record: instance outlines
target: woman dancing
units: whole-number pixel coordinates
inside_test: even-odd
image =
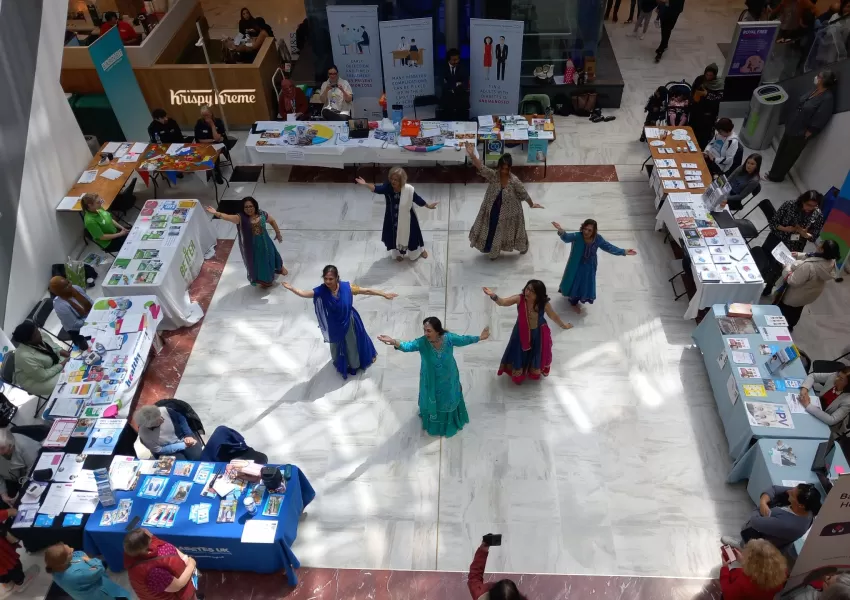
[[[385,195],[386,204],[383,225],[382,240],[388,250],[397,261],[402,261],[405,256],[411,260],[421,257],[426,259],[428,255],[424,248],[424,241],[416,214],[413,208],[413,203],[434,210],[438,203],[427,204],[407,182],[407,175],[403,168],[394,167],[389,171],[388,182],[377,186],[368,183],[360,177],[356,178],[355,182],[370,189],[372,193]]]
[[[267,231],[266,225],[270,224],[275,232],[275,241],[282,242],[282,234],[274,218],[265,211],[261,211],[256,200],[251,196],[243,198],[243,207],[241,215],[232,215],[221,213],[209,206],[205,207],[207,212],[217,217],[237,225],[237,233],[239,246],[247,272],[247,276],[252,286],[260,286],[266,288],[274,286],[277,275],[287,275],[288,271],[284,266],[280,255]]]
[[[539,380],[541,375],[548,377],[552,360],[552,341],[550,329],[545,319],[546,314],[563,329],[569,329],[573,327],[571,323],[564,323],[556,312],[551,307],[544,282],[534,279],[528,281],[521,294],[501,298],[489,288],[483,287],[484,293],[500,306],[518,305],[518,318],[512,332],[510,340],[502,358],[497,375],[508,374],[517,386],[527,378]]]
[[[438,317],[428,317],[423,322],[424,335],[412,341],[402,342],[385,335],[377,336],[380,341],[403,352],[419,352],[421,359],[419,394],[419,411],[423,427],[430,435],[450,437],[462,429],[469,419],[464,400],[456,362],[453,355],[454,348],[476,343],[489,338],[489,328],[485,327],[480,336],[468,336],[455,334],[444,330]]]
[[[575,312],[581,314],[579,303],[593,303],[596,297],[596,275],[598,263],[597,253],[599,249],[614,255],[622,256],[638,254],[634,249],[621,249],[607,242],[598,232],[597,222],[592,219],[586,219],[582,224],[580,231],[568,233],[556,222],[552,222],[561,240],[572,245],[567,265],[558,290],[562,295],[567,296]]]
[[[483,165],[473,146],[466,145],[467,152],[479,173],[488,183],[484,199],[469,235],[470,245],[483,253],[487,253],[490,259],[497,259],[501,251],[519,250],[523,254],[527,252],[529,245],[521,203],[526,202],[532,208],[543,208],[541,204],[534,203],[523,185],[516,176],[511,174],[512,159],[509,154],[502,155],[497,164],[498,172]]]
[[[325,341],[330,344],[331,356],[335,367],[345,380],[348,375],[355,375],[358,369],[366,370],[376,359],[377,353],[368,335],[358,312],[353,306],[353,295],[381,296],[386,299],[394,299],[398,294],[360,287],[340,280],[337,267],[333,265],[326,265],[323,270],[323,284],[311,290],[299,290],[287,282],[282,282],[283,287],[303,298],[312,298],[317,319]]]

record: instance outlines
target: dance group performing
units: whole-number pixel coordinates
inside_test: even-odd
[[[490,332],[486,326],[479,336],[461,335],[445,330],[440,320],[432,316],[423,320],[423,336],[411,341],[401,341],[386,335],[377,336],[378,340],[403,352],[420,353],[419,410],[423,428],[431,435],[451,437],[469,421],[454,353],[455,349],[488,339]],[[377,352],[353,303],[354,295],[369,295],[392,300],[397,294],[358,286],[342,279],[336,266],[327,264],[322,271],[323,283],[310,290],[301,290],[284,281],[281,286],[300,297],[312,299],[317,320],[325,342],[329,344],[334,367],[345,378],[369,367],[377,358]],[[518,251],[523,254],[530,249],[521,202],[539,210],[544,207],[533,202],[523,184],[511,171],[511,156],[506,154],[499,159],[496,170],[485,167],[469,145],[467,150],[475,167],[488,184],[483,202],[469,234],[470,246],[496,260],[502,252]],[[517,385],[528,379],[536,380],[549,375],[552,362],[552,335],[546,320],[547,316],[563,330],[573,326],[564,322],[552,307],[543,281],[531,279],[519,294],[501,297],[485,286],[482,290],[499,306],[517,306],[517,320],[499,366],[498,375],[507,374]],[[423,237],[413,204],[435,210],[437,203],[429,204],[416,193],[403,168],[393,167],[385,184],[374,186],[357,177],[356,183],[386,198],[382,241],[395,260],[427,258]],[[275,219],[260,209],[255,198],[246,197],[241,215],[227,215],[208,208],[211,214],[236,224],[239,246],[251,285],[269,288],[276,285],[275,277],[289,273],[267,230],[267,224],[273,228],[277,243],[283,240]],[[577,313],[581,312],[580,304],[592,304],[596,297],[597,254],[600,249],[616,256],[635,255],[635,250],[617,248],[598,234],[596,220],[586,219],[578,232],[567,232],[556,222],[551,222],[562,241],[571,245],[569,258],[558,289]]]

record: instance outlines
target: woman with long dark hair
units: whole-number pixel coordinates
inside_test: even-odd
[[[527,378],[539,380],[541,376],[548,376],[552,360],[552,339],[550,330],[545,318],[546,314],[563,329],[569,329],[573,325],[563,322],[557,313],[552,309],[544,282],[533,279],[528,281],[521,293],[507,297],[501,298],[489,288],[483,287],[484,293],[500,306],[518,305],[518,317],[499,367],[498,375],[505,374],[509,375],[515,384],[520,384]]]
[[[756,188],[760,182],[760,172],[762,161],[762,156],[757,153],[751,153],[744,161],[741,165],[730,174],[728,181],[731,187],[731,191],[726,198],[725,203],[733,210],[740,210],[743,206],[743,202]]]
[[[310,290],[301,290],[286,282],[282,283],[283,287],[301,297],[313,300],[315,313],[325,342],[329,344],[333,363],[338,372],[346,379],[350,375],[355,375],[359,369],[365,370],[378,358],[373,344],[366,331],[360,316],[353,306],[353,295],[379,296],[391,300],[399,294],[367,288],[362,288],[340,279],[337,267],[333,265],[326,265],[322,273],[324,283]]]
[[[827,282],[835,278],[836,270],[836,262],[840,257],[840,248],[837,242],[831,239],[826,239],[818,246],[815,252],[805,254],[796,252],[792,254],[796,260],[785,268],[783,276],[784,289],[777,301],[777,305],[787,321],[789,330],[793,330],[799,321],[805,306],[816,301],[823,291]]]
[[[250,11],[247,7],[243,7],[240,12],[240,19],[238,27],[240,33],[251,37],[256,37],[259,33],[259,28],[256,23],[256,20]]]
[[[210,207],[206,207],[207,212],[217,217],[237,225],[237,235],[239,246],[251,285],[267,288],[274,286],[277,275],[287,275],[288,271],[284,266],[280,255],[267,231],[267,225],[271,225],[275,232],[275,238],[276,242],[282,242],[282,234],[274,218],[265,211],[260,210],[258,202],[251,196],[243,198],[243,209],[241,215],[232,215],[221,213]]]
[[[47,397],[51,395],[65,365],[69,359],[70,353],[52,342],[43,338],[39,329],[33,321],[27,320],[16,327],[12,336],[12,341],[18,345],[15,351],[15,363],[14,384],[22,388],[33,395]]]
[[[579,303],[593,303],[596,297],[596,275],[598,263],[597,253],[599,249],[617,256],[636,255],[636,251],[632,249],[621,249],[606,241],[598,232],[598,226],[596,221],[592,219],[586,219],[582,224],[579,232],[568,233],[556,222],[552,222],[561,240],[571,245],[570,255],[559,288],[561,294],[568,297],[569,301],[576,313],[581,313]]]
[[[419,391],[419,411],[423,427],[430,435],[450,437],[462,429],[469,419],[464,400],[457,366],[453,353],[455,348],[476,343],[489,338],[489,328],[485,327],[480,336],[459,335],[446,331],[437,317],[428,317],[423,322],[423,336],[411,341],[403,342],[386,335],[379,335],[378,340],[403,352],[420,352],[421,363]]]

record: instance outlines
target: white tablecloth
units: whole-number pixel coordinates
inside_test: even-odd
[[[114,404],[119,407],[119,416],[126,418],[147,364],[152,345],[159,349],[156,331],[163,319],[163,311],[157,297],[152,295],[105,297],[94,300],[92,309],[81,331],[82,335],[91,336],[93,349],[100,343],[107,347],[115,337],[124,337],[121,349],[107,350],[102,354],[102,361],[96,366],[103,370],[99,382],[95,376],[88,382],[82,379],[86,366],[82,359],[85,353],[76,358],[69,360],[50,398],[44,417],[51,420],[59,417],[84,416],[85,409],[90,405],[104,408]],[[141,314],[145,314],[145,327],[136,333],[115,334],[118,319],[128,319]],[[87,384],[92,386],[89,396],[81,401],[73,396],[75,386]],[[107,401],[90,404],[102,390],[108,397]],[[70,411],[73,406],[78,406],[77,415]]]
[[[696,293],[691,299],[683,319],[692,319],[696,318],[701,308],[708,308],[716,304],[725,304],[732,302],[758,304],[764,286],[763,282],[728,283],[716,282],[702,282],[698,276],[693,263],[690,264],[696,287]],[[683,246],[682,234],[673,213],[672,204],[668,197],[661,207],[657,215],[656,230],[661,230],[664,225],[676,242]],[[683,247],[683,252],[688,252],[687,247]]]
[[[213,256],[216,238],[210,225],[210,220],[197,200],[149,200],[134,225],[114,263],[105,277],[102,288],[104,293],[115,296],[130,296],[154,294],[159,298],[164,312],[163,329],[173,329],[188,326],[198,322],[203,316],[203,311],[197,303],[191,302],[187,289],[199,273],[204,259]],[[152,229],[155,215],[165,215],[167,219],[165,229]],[[184,223],[180,223],[171,207],[187,209]],[[159,268],[155,271],[140,271],[153,261],[159,261]],[[153,281],[142,282],[137,278],[144,273],[152,273]],[[164,232],[161,239],[143,239],[158,231]],[[143,259],[141,251],[148,251]]]
[[[268,145],[256,146],[262,134],[249,134],[246,143],[246,152],[249,163],[258,164],[283,164],[342,168],[346,165],[371,163],[388,164],[407,164],[431,162],[463,164],[467,155],[463,150],[447,147],[431,152],[419,152],[409,151],[394,144],[390,145],[374,139],[372,132],[369,138],[353,140],[343,144],[339,142],[338,133],[342,126],[342,122],[323,121],[318,123],[332,128],[336,133],[333,138],[321,144],[312,146]],[[256,129],[265,130],[280,130],[286,123],[279,121],[259,121]],[[307,125],[311,122],[298,122]]]

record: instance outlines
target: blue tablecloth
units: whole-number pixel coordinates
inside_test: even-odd
[[[757,439],[770,438],[787,440],[808,439],[826,441],[830,436],[829,427],[808,413],[791,413],[793,428],[759,426],[750,424],[746,413],[745,402],[786,403],[785,396],[797,390],[768,391],[766,397],[749,397],[744,395],[743,384],[760,384],[762,380],[741,378],[738,373],[737,366],[731,359],[732,349],[728,348],[727,337],[747,338],[750,348],[742,351],[752,353],[763,378],[773,378],[765,365],[770,356],[759,353],[759,345],[764,344],[774,345],[781,349],[791,345],[786,342],[766,342],[759,333],[725,335],[721,334],[716,318],[726,316],[725,305],[714,305],[694,332],[693,338],[702,352],[717,406],[724,428],[732,458],[737,462]],[[777,306],[768,305],[752,305],[753,320],[757,328],[766,326],[765,315],[782,316]],[[803,380],[807,376],[798,358],[786,366],[779,374],[783,379],[791,378]],[[739,396],[736,402],[731,401],[726,385],[731,373],[734,377]],[[717,358],[725,350],[729,357],[724,368],[720,368]]]
[[[171,528],[149,528],[154,535],[173,544],[184,553],[195,558],[200,570],[226,570],[268,573],[285,570],[290,585],[297,585],[295,570],[300,564],[291,548],[296,538],[299,519],[303,509],[315,498],[315,492],[303,473],[293,466],[279,515],[274,544],[241,544],[243,524],[249,519],[273,519],[262,515],[262,505],[255,516],[248,515],[240,499],[234,523],[216,523],[220,499],[201,496],[202,484],[194,484],[186,501],[182,505]],[[123,569],[123,541],[128,523],[100,527],[104,507],[100,506],[89,520],[84,532],[84,549],[89,556],[101,555],[112,570],[119,571]],[[116,491],[116,499],[131,498],[133,502],[130,520],[137,516],[143,522],[148,505],[165,502],[174,481],[191,481],[197,469],[195,465],[190,477],[177,477],[171,474],[167,488],[157,500],[137,497],[144,475],[134,491]],[[189,520],[191,505],[201,503],[211,503],[209,523],[197,524]],[[218,468],[223,469],[226,463],[216,463]]]

